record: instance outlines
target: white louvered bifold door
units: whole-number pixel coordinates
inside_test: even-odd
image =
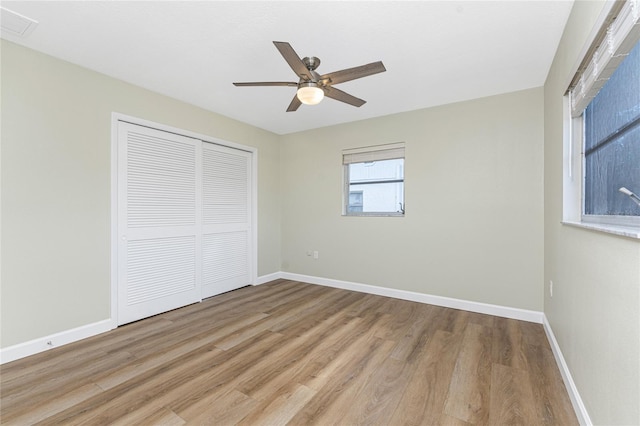
[[[118,324],[123,324],[196,302],[201,300],[201,246],[202,242],[201,225],[201,171],[202,141],[195,139],[131,124],[119,122],[118,130]]]
[[[251,199],[251,153],[207,143],[203,143],[202,180],[203,242],[202,294],[203,298],[208,297],[251,284]]]

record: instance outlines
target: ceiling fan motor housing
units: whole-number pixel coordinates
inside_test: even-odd
[[[302,59],[302,60],[306,67],[311,71],[315,70],[320,64],[321,62],[319,58],[315,57],[306,57]]]

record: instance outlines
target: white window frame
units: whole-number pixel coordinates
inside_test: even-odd
[[[396,212],[348,212],[349,203],[350,185],[349,164],[361,163],[371,161],[379,161],[395,159],[401,159],[405,160],[405,143],[397,143],[350,149],[344,150],[342,154],[343,170],[342,216],[352,217],[353,216],[358,217],[362,216],[385,217],[405,217],[405,202],[402,206],[402,211]],[[403,185],[403,201],[405,193],[405,173],[403,168],[403,175],[402,179]]]
[[[584,130],[583,112],[608,77],[603,77],[597,73],[598,68],[605,69],[599,62],[607,61],[607,56],[615,58],[611,60],[617,67],[622,60],[615,54],[620,45],[626,44],[627,53],[637,41],[629,43],[629,38],[636,39],[640,33],[640,24],[638,20],[640,13],[640,2],[636,0],[629,0],[623,4],[610,1],[604,8],[589,38],[581,56],[579,65],[575,67],[576,74],[567,85],[568,89],[564,97],[563,108],[564,115],[563,120],[563,223],[566,224],[640,239],[640,217],[605,215],[584,215],[584,183],[585,179]],[[600,49],[600,44],[608,48]]]

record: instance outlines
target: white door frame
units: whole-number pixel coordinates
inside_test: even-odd
[[[258,199],[257,190],[257,176],[258,152],[257,148],[224,140],[206,135],[123,114],[113,112],[111,122],[111,210],[110,225],[111,229],[110,272],[110,299],[111,327],[116,329],[118,322],[118,202],[118,122],[122,121],[202,140],[202,141],[245,151],[252,153],[251,174],[251,191],[252,195],[251,210],[251,255],[250,270],[251,284],[255,286],[257,279],[257,204]]]

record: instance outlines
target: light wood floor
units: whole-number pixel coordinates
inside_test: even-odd
[[[284,280],[255,287],[243,288],[196,304],[121,327],[110,332],[1,366],[1,423],[6,424],[120,424],[305,425],[309,424],[328,425],[451,425],[482,424],[571,425],[578,424],[541,325]]]

